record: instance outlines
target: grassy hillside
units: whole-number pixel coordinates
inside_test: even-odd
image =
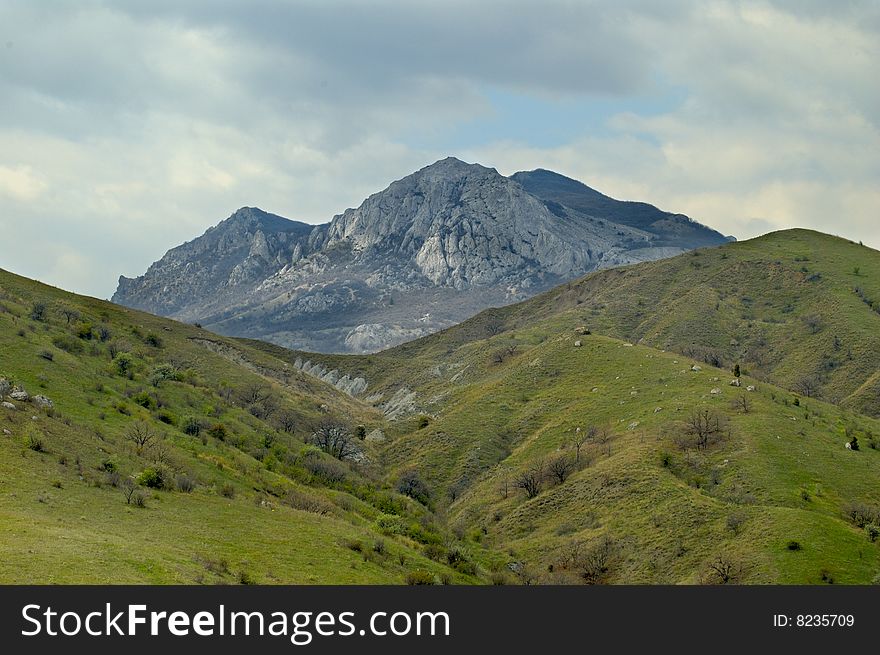
[[[0,388],[5,405],[0,410],[0,582],[216,583],[403,583],[408,576],[465,583],[476,581],[470,556],[427,508],[383,484],[379,456],[366,441],[354,439],[358,461],[341,462],[306,443],[321,425],[343,426],[361,434],[383,424],[380,413],[298,372],[273,357],[198,329],[64,292],[0,271]],[[30,394],[28,401],[9,398],[16,387]]]
[[[880,252],[836,237],[801,229],[774,233],[757,239],[692,252],[670,259],[597,272],[516,305],[488,311],[447,331],[393,349],[381,357],[374,378],[383,380],[388,362],[429,354],[439,359],[446,351],[500,332],[521,329],[542,320],[561,329],[576,325],[588,327],[592,332],[680,353],[727,370],[737,366],[757,378],[870,415],[880,416]],[[370,370],[369,360],[360,359],[356,364]]]
[[[877,313],[849,285],[855,279],[865,295],[873,294],[880,276],[876,252],[831,237],[798,230],[657,263],[599,273],[526,303],[485,313],[457,327],[376,355],[354,357],[296,354],[266,345],[258,347],[288,361],[306,357],[369,381],[367,395],[379,409],[405,391],[414,410],[389,423],[384,452],[393,476],[414,468],[448,509],[450,525],[518,569],[520,579],[548,582],[584,581],[594,575],[608,582],[679,583],[718,581],[726,567],[732,579],[756,583],[872,582],[880,571],[877,539],[880,502],[880,422],[852,409],[869,409],[870,384],[876,384]],[[768,377],[795,383],[834,352],[842,353],[840,365],[821,369],[821,395],[844,402],[839,406],[770,384]],[[719,423],[718,433],[697,445],[692,430],[695,411]],[[769,355],[759,368],[745,355],[763,338]],[[590,561],[604,560],[603,571],[584,573]],[[525,486],[530,473],[539,479],[533,496]],[[740,363],[739,386],[733,386],[733,364]],[[803,319],[818,313],[818,330]],[[699,358],[670,352],[674,346]]]
[[[372,356],[300,354],[259,342],[225,339],[198,329],[77,297],[7,274],[0,276],[0,375],[56,402],[54,408],[40,409],[35,399],[1,411],[0,490],[1,552],[0,579],[9,581],[402,582],[408,578],[465,583],[871,583],[880,577],[880,421],[867,415],[877,411],[878,254],[866,248],[806,231],[792,231],[661,262],[598,273],[520,305],[489,311],[449,330]],[[356,461],[339,462],[305,443],[328,421],[358,433]],[[300,371],[303,359],[368,382],[355,399]],[[126,437],[145,424],[158,436],[142,450]],[[159,467],[173,483],[155,490],[143,471]],[[125,487],[144,495],[146,508],[126,503]]]

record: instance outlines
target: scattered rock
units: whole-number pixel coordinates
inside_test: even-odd
[[[4,428],[2,432],[3,432],[3,434],[8,436],[12,434],[10,430]]]
[[[594,387],[591,389],[591,393],[594,393],[599,391],[599,389],[598,387]]]
[[[574,346],[576,347],[580,347],[582,346],[582,342],[581,340],[577,340],[574,342]]]
[[[32,398],[32,400],[37,406],[49,409],[53,408],[54,404],[52,400],[47,397],[43,395],[37,395]]]
[[[851,450],[852,448],[850,441],[845,443],[845,448]]]
[[[656,407],[654,410],[654,414],[658,413],[664,409],[661,407]]]
[[[22,389],[17,389],[9,394],[9,398],[22,402],[27,402],[30,397],[26,391]]]
[[[371,432],[365,437],[365,441],[373,443],[380,443],[386,441],[386,437],[383,431],[379,429],[376,429]]]
[[[750,385],[746,388],[748,392],[752,392],[756,391],[756,387],[754,385]]]
[[[16,406],[13,403],[9,402],[2,402],[2,407],[3,407],[9,410],[16,410]]]
[[[691,367],[691,371],[696,372],[698,372],[702,370],[702,368],[698,365],[694,365]]]
[[[589,329],[585,326],[582,326],[575,328],[575,332],[580,335],[590,335],[591,333]]]
[[[721,393],[721,389],[716,387],[716,388],[711,389],[710,393],[713,395],[717,395]]]
[[[739,378],[735,378],[730,382],[730,386],[737,387],[741,387],[741,381]]]
[[[629,424],[627,429],[631,431],[638,427],[641,423],[638,421],[634,421]]]

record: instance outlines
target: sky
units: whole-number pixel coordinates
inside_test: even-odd
[[[194,238],[242,206],[253,206],[297,220],[320,224],[407,174],[448,155],[492,167],[504,174],[544,167],[571,176],[613,197],[645,201],[689,216],[739,240],[797,225],[836,234],[880,248],[880,4],[874,0],[779,0],[760,2],[663,0],[418,1],[412,0],[246,0],[53,1],[0,0],[0,267],[70,290],[106,298],[114,292],[118,275],[139,276],[169,248]]]

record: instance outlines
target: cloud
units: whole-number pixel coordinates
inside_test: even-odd
[[[396,179],[450,153],[509,172],[552,167],[616,197],[639,199],[689,214],[726,232],[745,238],[773,228],[803,225],[835,231],[880,247],[878,211],[880,88],[873,81],[880,45],[880,10],[875,3],[778,0],[772,2],[592,1],[412,3],[401,0],[278,3],[262,0],[41,3],[11,0],[0,4],[0,260],[4,267],[76,290],[108,297],[118,274],[137,275],[168,248],[193,237],[242,205],[254,205],[300,220],[321,223]],[[504,114],[503,100],[525,99],[514,114]]]

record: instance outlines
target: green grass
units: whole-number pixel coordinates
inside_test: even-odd
[[[354,429],[359,424],[371,429],[385,425],[380,413],[298,372],[274,357],[198,329],[61,291],[0,271],[0,377],[53,400],[55,408],[41,409],[33,402],[15,402],[17,410],[0,408],[0,581],[7,583],[241,583],[403,583],[412,570],[425,569],[441,580],[469,584],[479,578],[426,558],[427,544],[437,541],[455,544],[442,522],[424,507],[400,495],[380,477],[378,454],[362,443],[366,460],[359,464],[339,463],[305,445],[317,425],[326,420]],[[169,479],[184,476],[196,484],[193,492],[146,488],[142,471],[159,467]],[[400,515],[409,537],[383,533],[376,522],[388,510]],[[127,503],[121,487],[128,481],[140,480],[145,507]],[[126,438],[133,425],[146,425],[155,436],[143,449]],[[308,467],[316,460],[332,467],[343,479],[325,479]],[[244,392],[255,388],[271,399],[249,407]],[[122,371],[112,352],[126,352],[131,372]],[[30,318],[36,302],[46,304],[42,321]],[[198,436],[183,431],[188,422],[202,426]],[[71,308],[79,315],[68,322],[62,310]],[[209,428],[222,423],[224,435]]]
[[[488,311],[446,331],[370,356],[300,354],[255,341],[225,339],[195,328],[73,296],[3,273],[0,282],[0,374],[56,401],[55,411],[0,411],[0,424],[13,434],[0,437],[0,522],[0,581],[239,582],[401,583],[417,567],[454,582],[633,583],[869,584],[880,574],[880,544],[850,518],[848,506],[857,503],[880,515],[880,421],[876,420],[880,315],[864,299],[880,298],[880,254],[840,239],[798,230],[652,263],[597,273],[516,306]],[[99,469],[109,457],[127,478],[154,464],[155,453],[139,453],[123,436],[140,419],[162,434],[171,468],[198,481],[194,492],[145,490],[146,508],[130,506]],[[364,445],[368,463],[345,465],[345,480],[329,483],[306,470],[307,440],[317,424],[328,417],[339,423],[384,431],[388,441]],[[514,483],[522,473],[575,454],[574,439],[594,427],[600,432],[581,446],[581,462],[561,483],[545,475],[532,499]],[[355,399],[295,370],[297,356],[369,381],[367,393]],[[242,404],[240,391],[256,383],[268,387],[280,408],[270,417],[257,418]],[[686,428],[695,409],[719,418],[720,432],[705,448],[696,447]],[[414,470],[431,492],[427,507],[394,491],[400,474]],[[188,436],[181,429],[187,416],[228,427],[225,440]],[[383,404],[404,389],[415,395],[415,411],[388,420]],[[127,340],[135,369],[130,380],[109,357],[109,344]],[[77,337],[86,321],[115,333],[106,343]],[[817,377],[820,399],[792,391],[804,376]],[[27,317],[37,298],[49,305],[47,324]],[[162,363],[174,363],[176,379],[150,383]],[[57,309],[72,303],[83,315],[70,326]],[[742,367],[742,387],[731,386],[733,364]],[[447,565],[458,551],[468,560],[457,571]],[[281,430],[280,411],[292,417],[293,431]],[[43,449],[27,448],[27,436],[37,436]],[[150,332],[162,338],[162,347],[147,344]],[[845,448],[855,436],[859,450]]]
[[[614,540],[613,564],[604,576],[609,582],[692,583],[713,581],[712,564],[721,558],[732,563],[738,581],[753,583],[870,583],[880,571],[879,546],[847,518],[845,508],[852,501],[880,507],[879,453],[880,423],[871,417],[880,353],[880,315],[852,289],[880,298],[880,254],[834,237],[796,230],[657,262],[597,273],[518,305],[489,311],[448,330],[372,356],[308,355],[252,344],[283,359],[307,357],[348,374],[365,376],[380,403],[404,387],[417,393],[418,413],[390,423],[383,454],[392,472],[416,468],[448,506],[449,523],[488,549],[498,562],[524,561],[530,578],[550,583],[580,580],[562,561],[574,541],[588,548],[606,536]],[[511,482],[534,464],[571,453],[576,428],[605,427],[610,441],[584,446],[592,464],[530,499]],[[691,410],[710,407],[729,425],[729,438],[704,450],[679,446]],[[807,374],[819,376],[822,401],[787,390]],[[734,363],[744,371],[741,388],[730,386]],[[751,411],[744,413],[732,403],[747,396]],[[854,435],[862,446],[857,452],[843,447]],[[825,367],[828,353],[838,353],[839,366]],[[819,315],[818,331],[804,317]],[[787,542],[798,541],[800,549],[788,550]],[[428,416],[427,426],[419,427],[419,416]]]

